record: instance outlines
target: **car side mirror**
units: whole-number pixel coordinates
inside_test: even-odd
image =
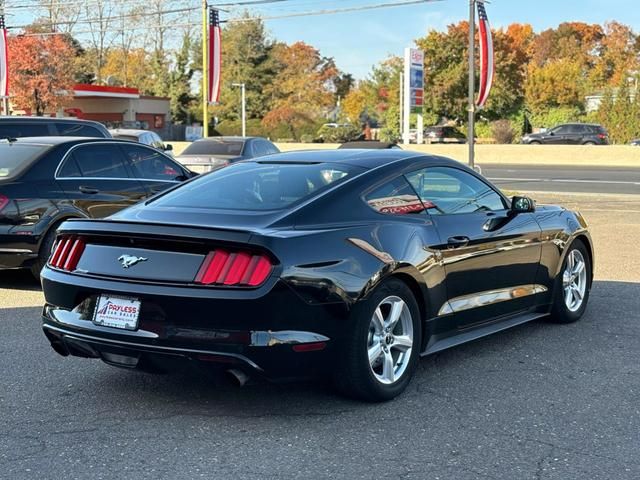
[[[171,151],[173,150],[173,146],[170,144],[165,144],[164,149],[166,151]]]
[[[515,196],[512,198],[511,211],[514,213],[525,213],[534,212],[536,207],[534,200],[528,197],[520,196]]]
[[[549,132],[548,135],[553,136],[556,134],[553,132]]]

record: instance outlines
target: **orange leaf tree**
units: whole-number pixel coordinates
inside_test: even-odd
[[[12,102],[17,108],[30,110],[40,117],[47,111],[54,111],[66,104],[71,97],[74,83],[74,68],[75,52],[67,38],[61,35],[21,35],[9,37],[9,73],[11,81],[11,92]]]

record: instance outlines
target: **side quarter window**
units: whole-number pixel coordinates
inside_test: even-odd
[[[420,197],[429,214],[464,214],[487,211],[499,211],[508,208],[501,196],[487,184],[474,176],[462,170],[448,167],[431,167],[410,173],[406,177]]]
[[[414,190],[404,177],[399,177],[378,187],[366,194],[364,198],[368,205],[379,213],[393,215],[402,215],[421,212],[425,210],[424,206]]]

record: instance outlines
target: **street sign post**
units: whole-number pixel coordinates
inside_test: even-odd
[[[403,114],[402,134],[404,144],[409,144],[410,140],[411,117],[411,113],[417,114],[417,144],[423,143],[423,116],[424,94],[424,52],[418,49],[406,48],[404,62],[404,86],[403,90],[404,94],[403,105],[404,103]]]

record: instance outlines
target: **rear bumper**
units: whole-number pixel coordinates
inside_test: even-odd
[[[230,299],[203,295],[202,289],[197,289],[199,296],[190,296],[191,289],[187,287],[172,287],[101,280],[63,273],[44,268],[42,279],[46,302],[42,315],[43,329],[53,348],[60,354],[102,359],[106,362],[122,366],[147,370],[161,365],[184,362],[228,369],[235,368],[270,378],[304,378],[324,374],[332,364],[345,317],[341,318],[339,307],[307,304],[287,286],[279,282],[266,292],[245,292],[253,297]],[[93,323],[93,314],[98,296],[103,293],[138,298],[142,303],[138,328],[132,331],[100,326]]]
[[[29,268],[33,262],[37,259],[38,255],[30,250],[24,249],[17,249],[0,247],[0,269],[12,269]]]

